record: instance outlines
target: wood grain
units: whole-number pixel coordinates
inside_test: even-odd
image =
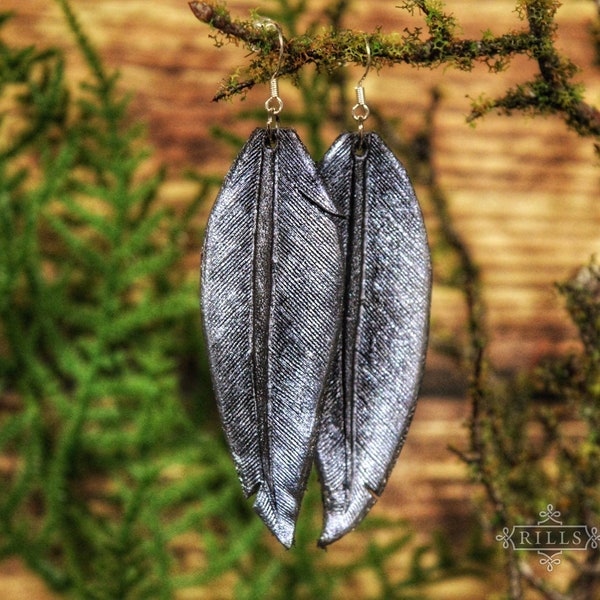
[[[532,76],[533,66],[519,57],[508,71],[494,75],[481,66],[466,74],[452,69],[429,71],[403,66],[371,74],[365,83],[368,102],[386,116],[400,119],[408,134],[420,126],[431,87],[438,85],[444,94],[435,125],[435,161],[457,225],[482,269],[491,330],[491,355],[499,368],[512,370],[531,367],[545,354],[563,350],[575,337],[553,284],[569,276],[600,247],[599,171],[591,141],[579,138],[558,119],[490,115],[472,128],[465,123],[470,97],[496,94]],[[190,198],[190,187],[181,174],[188,165],[205,173],[225,174],[232,158],[230,149],[210,139],[210,126],[234,127],[233,118],[241,105],[210,102],[220,80],[245,59],[245,50],[231,46],[215,49],[207,27],[195,20],[184,0],[126,0],[72,0],[72,5],[109,66],[122,72],[121,87],[134,93],[131,119],[145,122],[158,159],[169,164],[170,181],[163,191],[164,201],[177,207]],[[425,534],[441,527],[451,533],[465,527],[472,490],[465,483],[465,471],[447,451],[447,443],[463,438],[462,421],[468,412],[464,402],[429,399],[421,401],[404,451],[387,490],[375,509],[409,517]],[[9,43],[53,45],[67,48],[71,81],[87,77],[56,4],[47,0],[2,0],[2,9],[17,13],[3,34]],[[588,26],[594,16],[594,4],[588,0],[571,0],[558,10],[560,48],[581,67],[590,103],[600,99],[600,71],[594,65]],[[489,27],[495,35],[522,27],[514,11],[514,0],[477,1],[448,0],[446,4],[462,24],[465,36],[478,36]],[[358,2],[344,25],[370,31],[381,25],[385,32],[421,24],[386,0]],[[432,320],[435,328],[459,335],[463,329],[464,313],[458,293],[436,286],[433,293]],[[1,571],[3,599],[49,598],[35,582],[19,580],[21,563],[10,562]],[[430,351],[427,386],[445,397],[462,390],[447,360]],[[194,277],[199,270],[200,227],[208,212],[204,210],[186,263]],[[244,19],[257,4],[255,0],[236,0],[228,3],[234,15]],[[469,583],[454,595],[440,592],[438,598],[479,598],[484,596]],[[266,88],[252,90],[242,108],[261,107],[268,92]],[[290,111],[297,101],[295,90],[284,80],[280,91]],[[247,135],[257,124],[251,120],[234,124],[241,137]],[[329,127],[326,134],[330,142],[340,133]],[[354,68],[357,80],[363,70]]]
[[[464,121],[469,109],[469,96],[494,95],[532,75],[534,66],[519,57],[508,71],[494,76],[481,66],[469,74],[450,69],[431,71],[402,66],[371,75],[365,85],[369,102],[387,116],[401,119],[408,133],[419,126],[430,88],[439,84],[444,95],[436,123],[435,160],[457,224],[483,271],[492,334],[491,355],[501,369],[516,369],[532,366],[544,352],[558,351],[566,339],[574,335],[552,283],[565,278],[600,248],[600,210],[598,206],[599,173],[591,142],[571,133],[558,118],[536,119],[490,115],[471,129]],[[123,88],[135,92],[131,117],[148,123],[150,140],[157,149],[157,158],[168,163],[172,177],[167,201],[176,205],[186,200],[177,184],[184,168],[190,166],[207,173],[224,174],[232,157],[229,149],[209,138],[211,125],[230,126],[238,105],[210,102],[220,80],[245,58],[243,50],[232,46],[215,48],[207,27],[196,20],[183,0],[168,0],[154,4],[141,0],[73,0],[73,7],[110,67],[120,70]],[[57,45],[68,49],[72,81],[86,77],[84,66],[74,47],[55,3],[39,0],[4,0],[5,7],[17,13],[7,30],[8,41]],[[574,0],[558,10],[559,46],[583,69],[590,102],[599,97],[600,79],[598,69],[594,67],[588,27],[594,15],[593,2]],[[447,5],[463,26],[464,36],[478,36],[489,26],[497,34],[524,26],[515,15],[513,0],[478,3],[476,12],[467,0],[450,0]],[[419,25],[419,20],[395,8],[393,3],[381,0],[356,4],[345,25],[370,31],[384,23],[384,31]],[[433,321],[457,333],[462,328],[463,312],[455,296],[455,302],[434,303]],[[234,15],[245,18],[256,3],[243,0],[228,3]],[[244,107],[261,107],[267,89],[251,90]],[[297,101],[294,88],[282,81],[280,94],[286,98],[286,109]],[[187,262],[192,271],[198,270],[199,231]],[[250,121],[235,124],[242,137],[257,124]],[[448,297],[442,290],[435,298]],[[331,142],[338,132],[330,131]]]

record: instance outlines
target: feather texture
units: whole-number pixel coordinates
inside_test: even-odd
[[[377,134],[369,133],[364,135],[361,151],[357,151],[359,139],[357,134],[344,134],[335,141],[323,160],[320,171],[334,205],[346,218],[339,222],[345,258],[342,324],[337,353],[328,378],[317,446],[317,461],[324,497],[324,529],[319,543],[324,546],[338,539],[358,525],[382,492],[402,446],[415,408],[426,353],[431,285],[431,265],[426,233],[420,209],[406,171]]]
[[[296,519],[314,455],[323,386],[334,351],[339,319],[342,263],[339,235],[334,218],[336,211],[318,177],[316,166],[293,130],[279,129],[271,134],[265,129],[255,129],[228,173],[208,221],[203,253],[201,298],[208,352],[216,397],[226,437],[246,496],[256,493],[254,508],[284,546],[292,546]]]

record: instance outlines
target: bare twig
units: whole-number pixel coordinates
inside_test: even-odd
[[[469,248],[456,228],[449,211],[447,198],[438,182],[437,173],[434,167],[430,166],[427,173],[426,180],[434,210],[438,219],[440,233],[446,245],[450,247],[458,258],[462,277],[459,287],[463,295],[467,311],[468,349],[469,380],[468,395],[471,405],[471,413],[469,421],[469,446],[466,451],[455,448],[449,448],[467,465],[474,466],[478,481],[484,488],[488,501],[492,504],[498,524],[501,528],[509,525],[509,516],[506,504],[501,492],[496,483],[497,479],[490,465],[489,446],[485,443],[483,433],[483,422],[486,417],[485,398],[488,385],[486,378],[486,352],[487,342],[486,309],[481,289],[480,272],[471,255]],[[523,596],[522,584],[515,553],[508,553],[506,557],[510,596],[512,600],[521,600]],[[426,125],[423,135],[430,147],[433,138],[434,118],[440,99],[439,93],[434,91],[426,118]]]
[[[555,589],[550,587],[546,581],[535,575],[528,563],[522,561],[518,561],[517,564],[520,575],[547,600],[572,600],[572,596],[568,596],[561,593]]]

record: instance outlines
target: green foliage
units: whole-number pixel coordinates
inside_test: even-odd
[[[580,351],[549,360],[533,373],[514,380],[487,386],[479,407],[476,442],[463,457],[473,468],[473,474],[482,483],[490,504],[489,516],[496,531],[506,526],[536,523],[550,501],[561,513],[561,520],[566,524],[586,526],[592,531],[600,518],[600,497],[598,486],[600,475],[600,351],[600,266],[593,260],[573,278],[557,287],[565,299],[569,315],[577,328],[581,342]],[[572,568],[570,573],[557,582],[536,577],[529,563],[539,558],[518,557],[512,549],[507,550],[507,561],[513,565],[511,598],[521,597],[518,592],[524,584],[537,591],[543,598],[596,598],[600,589],[600,551],[591,545],[583,552],[577,552],[568,559]]]
[[[76,97],[70,97],[61,52],[0,45],[0,91],[5,107],[0,138],[0,450],[11,466],[3,475],[0,502],[0,556],[18,555],[53,588],[78,598],[167,598],[178,585],[173,547],[184,532],[230,529],[247,542],[259,534],[244,510],[232,508],[238,485],[219,439],[200,431],[189,419],[181,399],[181,370],[190,359],[181,353],[198,344],[197,293],[179,266],[183,235],[196,208],[212,188],[208,180],[183,215],[160,205],[161,172],[142,177],[148,155],[137,127],[127,125],[127,103],[116,89],[117,77],[109,76],[66,3],[60,3],[90,69],[92,79],[82,84]],[[239,560],[234,548],[206,537],[207,581]],[[192,386],[193,401],[198,402],[197,386]],[[222,506],[230,508],[224,520]]]
[[[459,575],[491,573],[499,546],[485,536],[503,526],[535,521],[547,502],[545,490],[557,490],[552,500],[572,523],[597,525],[600,507],[597,485],[600,474],[600,268],[593,262],[560,288],[580,335],[583,349],[513,381],[497,378],[485,357],[487,334],[479,270],[453,221],[432,163],[433,119],[441,96],[434,90],[422,130],[409,140],[400,137],[401,124],[383,118],[371,107],[377,126],[409,167],[428,204],[437,282],[461,290],[467,310],[466,346],[451,350],[468,370],[472,412],[467,450],[456,452],[467,462],[487,501],[487,529],[476,524],[464,550],[455,548],[442,532],[418,542],[406,523],[371,516],[354,535],[355,551],[341,557],[313,546],[321,525],[318,483],[311,480],[298,527],[296,548],[281,551],[243,497],[224,444],[212,426],[213,405],[198,323],[197,291],[180,264],[184,237],[199,204],[211,196],[218,180],[197,174],[198,192],[183,212],[167,208],[160,200],[164,171],[149,172],[142,131],[129,123],[128,104],[65,1],[57,0],[91,74],[77,89],[68,81],[61,51],[10,47],[0,40],[0,238],[0,454],[9,466],[0,472],[0,558],[17,555],[53,589],[73,598],[118,599],[173,598],[180,590],[206,598],[226,586],[237,599],[347,598],[368,581],[364,598],[422,598],[429,586]],[[577,69],[554,49],[556,1],[520,0],[518,7],[528,29],[496,36],[485,31],[480,40],[461,40],[459,22],[436,0],[406,0],[401,8],[423,18],[423,26],[397,35],[369,35],[374,67],[404,62],[432,68],[446,63],[468,71],[478,60],[494,71],[505,69],[514,54],[528,54],[539,65],[539,75],[495,100],[476,102],[473,118],[494,110],[558,114],[582,135],[598,136],[597,112],[582,101],[582,89],[571,81]],[[285,111],[286,122],[301,127],[314,156],[322,155],[324,121],[349,126],[347,82],[339,63],[365,63],[365,34],[343,28],[349,0],[332,0],[317,14],[306,1],[273,0],[270,16],[283,25],[287,42],[283,73],[292,77],[301,97],[296,112]],[[276,63],[277,37],[231,18],[225,6],[202,3],[218,44],[241,39],[260,49],[245,75],[239,70],[225,89],[236,93],[270,77]],[[561,593],[533,575],[524,558],[506,554],[511,599],[526,584],[547,598],[592,598],[597,591],[600,562],[597,549],[573,559],[573,575]],[[239,148],[241,140],[229,131],[215,130],[215,136]],[[238,118],[265,119],[263,110],[239,113]]]
[[[182,267],[183,240],[198,206],[214,192],[216,178],[197,174],[198,192],[183,211],[167,208],[161,200],[164,170],[150,171],[142,130],[129,124],[128,101],[119,90],[117,76],[108,72],[65,0],[57,0],[89,70],[89,77],[76,88],[68,79],[61,51],[11,47],[0,41],[0,96],[4,110],[0,125],[0,454],[10,466],[0,474],[0,559],[17,555],[55,591],[69,597],[102,600],[172,598],[181,590],[209,597],[215,589],[227,586],[235,598],[343,598],[357,580],[377,581],[370,598],[413,598],[425,584],[452,573],[444,544],[416,547],[405,522],[371,519],[367,546],[342,560],[315,547],[321,513],[318,485],[312,481],[298,528],[296,547],[289,552],[280,550],[244,498],[224,444],[212,426],[213,403],[198,323],[197,290]],[[288,117],[307,129],[312,150],[323,151],[322,126],[327,112],[314,111],[314,106],[329,107],[332,93],[343,94],[343,79],[333,83],[313,73],[297,77],[304,109]],[[306,3],[291,4],[280,1],[277,16],[291,32],[307,11]],[[413,565],[406,573],[390,568],[401,554]],[[329,6],[332,23],[342,19],[342,5]],[[219,137],[240,144],[231,133],[220,131]]]

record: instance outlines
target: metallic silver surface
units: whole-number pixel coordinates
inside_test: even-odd
[[[382,492],[403,444],[415,409],[427,346],[431,284],[431,265],[426,233],[420,209],[406,171],[377,134],[365,133],[361,141],[360,134],[344,134],[335,141],[323,160],[320,171],[334,204],[346,218],[339,221],[345,256],[342,326],[337,353],[327,384],[317,446],[317,458],[324,498],[324,528],[319,544],[326,545],[338,539],[358,525]]]
[[[292,546],[295,523],[314,455],[323,386],[334,352],[340,312],[343,263],[334,207],[324,189],[313,162],[294,131],[283,129],[256,129],[228,172],[208,222],[203,253],[201,298],[209,358],[217,400],[226,437],[246,496],[257,494],[253,507],[285,547]]]

